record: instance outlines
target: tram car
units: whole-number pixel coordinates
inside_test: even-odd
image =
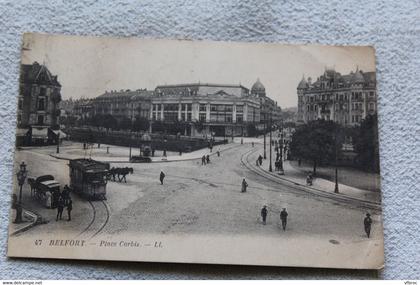
[[[75,192],[79,194],[89,200],[106,200],[106,187],[107,181],[106,176],[108,171],[110,167],[109,163],[105,163],[97,161],[90,159],[80,158],[82,159],[76,159],[70,160],[69,164],[70,188]]]

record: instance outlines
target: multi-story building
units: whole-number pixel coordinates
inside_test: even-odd
[[[199,83],[197,84],[161,85],[156,87],[150,110],[150,119],[154,122],[158,121],[163,122],[173,122],[177,121],[186,123],[185,134],[195,135],[210,134],[214,134],[217,136],[224,136],[247,135],[247,124],[251,123],[258,124],[260,121],[260,102],[258,97],[250,93],[248,88],[241,85],[209,84]]]
[[[57,137],[59,126],[59,121],[60,111],[58,106],[61,99],[61,86],[57,79],[57,76],[53,76],[46,66],[35,62],[32,64],[25,64],[21,65],[20,83],[20,87],[18,99],[17,130],[17,144],[39,144],[54,143]]]
[[[282,117],[281,114],[281,108],[277,104],[277,102],[266,96],[266,91],[264,86],[258,78],[257,80],[253,85],[251,89],[251,94],[258,98],[260,102],[260,121],[258,126],[259,130],[264,128],[271,122],[275,124],[280,122]]]
[[[113,116],[118,120],[124,118],[128,118],[134,121],[137,117],[150,118],[149,110],[150,112],[150,101],[154,91],[149,91],[145,89],[139,89],[134,91],[128,90],[112,91],[108,91],[92,100],[92,111],[93,115],[99,114],[104,115],[109,114]]]
[[[323,75],[319,76],[316,81],[312,83],[311,77],[307,80],[303,77],[297,87],[298,103],[298,113],[297,117],[298,121],[306,123],[310,121],[319,119],[332,120],[343,125],[350,125],[348,126],[358,125],[367,115],[376,113],[377,109],[376,82],[376,72],[364,72],[357,68],[356,71],[346,75],[342,75],[338,72],[332,69],[326,69]]]

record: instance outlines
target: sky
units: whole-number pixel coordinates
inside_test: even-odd
[[[250,89],[258,77],[265,87],[267,96],[275,100],[283,108],[297,106],[296,88],[303,75],[312,77],[313,81],[324,73],[325,67],[332,68],[345,75],[358,68],[364,71],[375,71],[375,52],[373,47],[306,45],[289,45],[269,43],[227,42],[126,38],[63,36],[38,34],[25,34],[22,46],[22,64],[30,64],[36,61],[47,66],[51,73],[58,76],[58,80],[62,86],[61,92],[63,100],[71,98],[93,98],[102,94],[107,90],[144,89],[154,90],[157,85],[168,84],[197,83],[241,84]]]

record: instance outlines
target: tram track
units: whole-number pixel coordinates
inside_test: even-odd
[[[101,233],[108,223],[109,222],[110,214],[109,207],[105,201],[98,201],[96,202],[88,201],[93,213],[91,221],[89,223],[76,237],[85,237],[88,239],[90,239]],[[103,205],[99,207],[98,205]]]
[[[381,211],[381,207],[380,203],[376,203],[363,200],[351,197],[333,193],[329,193],[313,188],[309,188],[305,186],[285,178],[275,176],[274,174],[269,174],[258,168],[249,162],[249,156],[254,153],[259,149],[251,150],[241,155],[241,162],[247,169],[255,174],[279,185],[284,186],[284,190],[290,193],[298,193],[300,194],[305,193],[317,197],[328,199],[341,204],[348,206],[355,206],[359,208]]]

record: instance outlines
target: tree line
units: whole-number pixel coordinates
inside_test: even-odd
[[[335,165],[343,156],[343,144],[346,138],[351,138],[353,149],[356,155],[353,161],[354,165],[364,170],[372,172],[379,172],[379,150],[378,137],[377,114],[369,115],[361,122],[360,126],[352,127],[344,127],[332,121],[319,120],[313,121],[301,126],[297,127],[292,136],[292,140],[290,144],[290,154],[293,159],[303,160],[311,162],[313,166],[313,173],[316,174],[317,165]]]

